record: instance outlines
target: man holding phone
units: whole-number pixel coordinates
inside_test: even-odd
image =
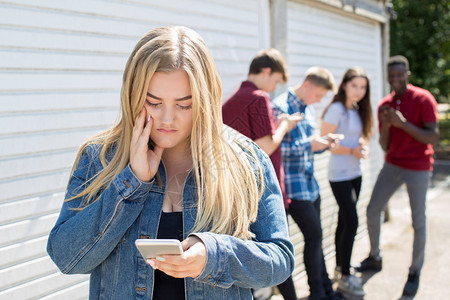
[[[379,106],[380,136],[379,141],[381,146],[386,153],[385,162],[377,178],[367,210],[367,219],[371,250],[369,255],[356,270],[363,272],[368,270],[381,271],[382,265],[379,244],[381,222],[380,217],[385,206],[396,190],[404,183],[406,184],[412,213],[412,222],[414,230],[413,258],[409,271],[409,275],[403,291],[403,296],[414,296],[418,290],[420,273],[424,260],[426,232],[426,222],[425,207],[426,195],[433,164],[433,145],[438,141],[437,105],[436,101],[429,91],[409,84],[410,73],[408,60],[402,56],[394,56],[388,60],[388,80],[393,90],[391,94],[385,97],[381,102]]]
[[[288,73],[286,64],[284,59],[279,51],[274,48],[260,51],[253,59],[250,65],[247,80],[243,82],[240,87],[224,104],[222,108],[223,119],[224,123],[251,139],[269,156],[274,167],[277,178],[279,182],[283,197],[285,208],[288,206],[288,200],[285,193],[284,174],[281,155],[280,144],[285,134],[294,128],[298,121],[302,119],[301,114],[284,114],[275,119],[271,106],[268,93],[273,92],[278,84],[288,80]],[[291,276],[286,281],[277,287],[285,300],[297,299],[294,283]]]
[[[308,69],[304,75],[304,81],[277,97],[273,102],[274,111],[276,115],[300,113],[304,115],[303,119],[297,123],[296,127],[286,134],[281,144],[283,163],[286,174],[285,180],[287,195],[291,200],[288,211],[303,233],[305,242],[304,251],[304,263],[308,278],[308,284],[310,288],[310,294],[309,299],[314,300],[318,299],[341,300],[342,296],[334,291],[326,269],[322,247],[322,230],[320,218],[320,201],[319,186],[314,176],[314,153],[322,152],[330,147],[334,147],[342,135],[330,134],[324,137],[319,137],[314,134],[316,123],[315,111],[312,104],[320,102],[330,90],[336,90],[333,76],[327,69],[315,66]]]

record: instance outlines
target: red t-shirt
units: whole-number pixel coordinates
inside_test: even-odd
[[[432,170],[432,165],[434,161],[432,156],[434,152],[431,144],[424,144],[418,141],[401,129],[393,126],[390,126],[390,136],[389,147],[386,156],[386,161],[396,166],[407,169],[419,171],[424,170]],[[431,122],[437,122],[437,103],[434,97],[428,91],[410,84],[404,94],[400,97],[396,97],[394,92],[384,98],[379,105],[380,107],[386,104],[395,109],[398,109],[408,121],[418,127],[422,128],[424,123]],[[378,114],[380,113],[380,108]]]
[[[224,103],[222,108],[223,122],[237,131],[251,139],[255,140],[265,136],[274,134],[276,128],[275,119],[268,94],[263,91],[258,89],[255,84],[249,81],[244,81],[239,89]],[[283,199],[286,209],[288,202],[285,191],[284,176],[284,170],[282,164],[281,150],[279,146],[270,156],[273,165],[279,182],[283,196]]]

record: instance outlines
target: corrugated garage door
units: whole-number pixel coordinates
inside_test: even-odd
[[[312,1],[303,1],[299,2],[289,1],[288,6],[287,58],[291,77],[289,86],[294,86],[303,80],[303,73],[311,66],[318,65],[328,68],[333,74],[338,85],[347,68],[354,66],[361,66],[367,71],[371,78],[371,85],[372,97],[374,108],[382,95],[381,42],[380,23],[361,18],[349,13],[344,13],[336,9],[324,9],[324,5],[319,8],[311,5]],[[330,256],[334,254],[334,235],[337,218],[337,206],[328,183],[327,174],[327,168],[329,152],[315,156],[315,173],[321,187],[322,205],[323,244],[325,256]],[[371,189],[383,159],[383,154],[377,143],[377,137],[374,137],[370,146],[371,152],[370,160],[363,162],[363,186],[359,202],[360,232],[365,226],[365,210]],[[290,224],[291,236],[296,248],[296,258],[297,266],[294,272],[294,278],[298,278],[303,275],[304,270],[303,261],[303,237],[295,223],[291,220]],[[331,96],[330,92],[320,105],[315,106],[319,118],[325,105],[329,103]]]
[[[238,0],[158,1],[133,0],[113,1],[87,1],[16,0],[0,3],[0,231],[0,299],[75,299],[87,297],[87,276],[65,276],[58,271],[46,253],[47,236],[58,215],[71,167],[78,147],[86,138],[111,125],[117,116],[122,73],[127,57],[140,37],[154,27],[173,24],[189,26],[200,33],[212,50],[224,83],[225,96],[230,95],[246,75],[249,61],[260,48],[268,46],[268,0],[242,1]]]

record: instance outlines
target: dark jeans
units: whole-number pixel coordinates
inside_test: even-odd
[[[305,242],[304,249],[304,263],[308,278],[308,284],[310,288],[310,294],[316,298],[320,298],[331,292],[332,292],[332,284],[328,276],[325,265],[322,247],[322,231],[320,215],[320,195],[314,202],[310,201],[292,199],[289,208],[289,213],[297,224],[303,234]]]
[[[356,204],[360,193],[361,187],[362,177],[360,176],[354,179],[346,181],[334,182],[330,181],[330,185],[336,200],[339,207],[338,220],[335,237],[336,257],[336,266],[341,267],[341,271],[343,275],[350,275],[350,265],[351,257],[354,241],[358,226],[358,218]]]
[[[283,296],[284,300],[297,300],[297,297],[294,283],[291,275],[282,283],[277,286],[278,289],[282,296]],[[288,210],[286,210],[286,218],[288,215]]]
[[[282,283],[277,286],[278,289],[285,300],[297,300],[296,292],[293,280],[291,275]]]

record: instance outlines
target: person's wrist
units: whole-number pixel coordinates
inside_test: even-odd
[[[282,128],[284,134],[287,134],[285,133],[289,132],[289,121],[287,119],[283,119],[281,123],[280,124],[280,125]]]
[[[404,118],[401,118],[400,121],[400,128],[403,129],[407,126],[408,121]]]

